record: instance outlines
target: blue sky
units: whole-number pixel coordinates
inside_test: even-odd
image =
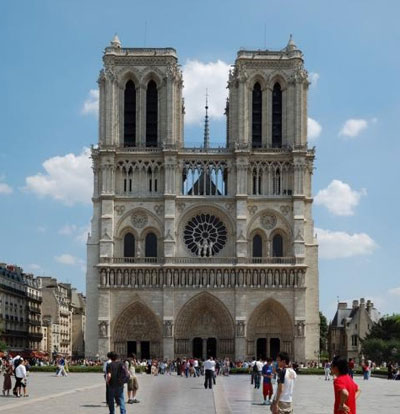
[[[305,55],[305,64],[313,79],[309,95],[309,115],[312,120],[312,143],[318,149],[313,185],[315,198],[314,217],[321,246],[320,273],[320,308],[332,319],[338,296],[342,300],[364,297],[373,299],[382,313],[400,312],[400,283],[397,263],[398,253],[399,157],[398,120],[400,113],[400,56],[398,52],[400,36],[398,21],[400,5],[397,1],[289,1],[138,1],[15,1],[2,2],[0,17],[0,33],[2,41],[2,63],[0,67],[0,261],[15,263],[36,274],[50,274],[84,289],[85,246],[84,241],[91,214],[90,183],[86,176],[89,166],[83,149],[97,142],[96,91],[103,50],[117,31],[124,47],[176,47],[184,71],[189,119],[185,127],[186,142],[199,143],[202,133],[201,121],[205,87],[209,87],[211,111],[211,139],[217,144],[224,141],[225,125],[220,105],[225,98],[226,71],[240,47],[281,49],[286,45],[290,32]],[[197,76],[205,78],[196,89],[189,80]]]

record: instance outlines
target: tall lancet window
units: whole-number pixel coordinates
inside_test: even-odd
[[[282,92],[281,87],[279,83],[275,83],[273,90],[272,97],[272,147],[282,147]]]
[[[128,147],[136,145],[136,90],[134,82],[130,80],[125,84],[124,101],[124,146]]]
[[[258,148],[262,146],[262,93],[260,83],[256,82],[253,88],[252,95],[252,148]]]
[[[157,135],[158,123],[158,94],[157,87],[156,83],[152,80],[150,80],[147,86],[146,101],[146,147],[157,147],[157,143],[158,139]]]

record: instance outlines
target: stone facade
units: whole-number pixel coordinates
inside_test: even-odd
[[[346,358],[352,358],[357,361],[361,362],[362,358],[361,351],[361,340],[364,339],[371,329],[373,324],[378,322],[380,318],[380,314],[369,299],[366,303],[364,297],[359,300],[354,300],[350,309],[347,303],[343,302],[338,303],[338,308],[334,318],[329,326],[328,335],[328,348],[331,358],[335,355],[340,355]]]
[[[41,324],[41,312],[42,296],[38,279],[31,274],[24,273],[20,267],[12,265],[0,264],[0,332],[1,338],[6,344],[10,352],[29,352],[33,350],[38,350],[42,339]]]
[[[85,352],[85,342],[86,320],[86,300],[85,296],[81,293],[77,292],[76,288],[71,288],[71,300],[72,322],[72,335],[71,342],[72,340],[71,348],[73,357],[78,358],[84,357]]]
[[[94,183],[92,224],[87,246],[87,310],[86,353],[87,357],[104,356],[111,348],[122,354],[135,353],[142,357],[152,356],[169,358],[191,355],[204,357],[208,354],[243,359],[256,354],[275,356],[278,350],[286,350],[298,362],[316,359],[319,351],[318,275],[318,248],[313,232],[311,183],[315,150],[307,148],[307,92],[309,84],[301,52],[292,41],[281,51],[239,51],[228,81],[229,97],[227,104],[227,143],[225,148],[209,148],[207,126],[203,148],[184,147],[183,124],[182,78],[175,49],[156,49],[123,48],[116,37],[103,55],[104,67],[100,72],[99,145],[92,149]]]

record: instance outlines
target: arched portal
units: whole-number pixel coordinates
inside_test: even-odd
[[[197,295],[186,303],[180,311],[176,319],[175,328],[175,353],[176,357],[190,357],[194,351],[199,354],[204,358],[209,355],[219,358],[229,357],[234,358],[234,323],[229,311],[221,301],[214,296],[205,292]]]
[[[270,357],[275,358],[280,351],[288,352],[291,357],[293,354],[293,323],[290,316],[282,304],[273,299],[269,299],[258,305],[251,315],[248,323],[247,334],[247,353],[249,357],[257,354],[257,357]]]
[[[112,342],[114,343],[114,349],[119,355],[124,357],[134,352],[138,358],[158,358],[162,357],[162,333],[161,324],[158,318],[151,309],[141,302],[134,302],[123,311],[120,314],[116,319],[113,330]]]

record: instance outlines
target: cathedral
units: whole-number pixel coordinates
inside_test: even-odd
[[[124,48],[116,35],[102,57],[104,65],[99,76],[99,142],[91,151],[94,173],[93,214],[87,246],[87,318],[86,357],[103,357],[110,349],[125,357],[133,353],[140,358],[215,357],[242,360],[256,356],[275,357],[279,351],[287,351],[294,361],[303,362],[317,359],[319,351],[319,314],[318,247],[314,234],[311,185],[315,152],[307,146],[307,95],[309,81],[302,54],[291,37],[286,47],[280,50],[240,50],[227,80],[229,95],[226,105],[226,146],[217,148],[210,145],[207,111],[205,120],[203,145],[197,148],[184,146],[184,121],[183,80],[175,48]]]

